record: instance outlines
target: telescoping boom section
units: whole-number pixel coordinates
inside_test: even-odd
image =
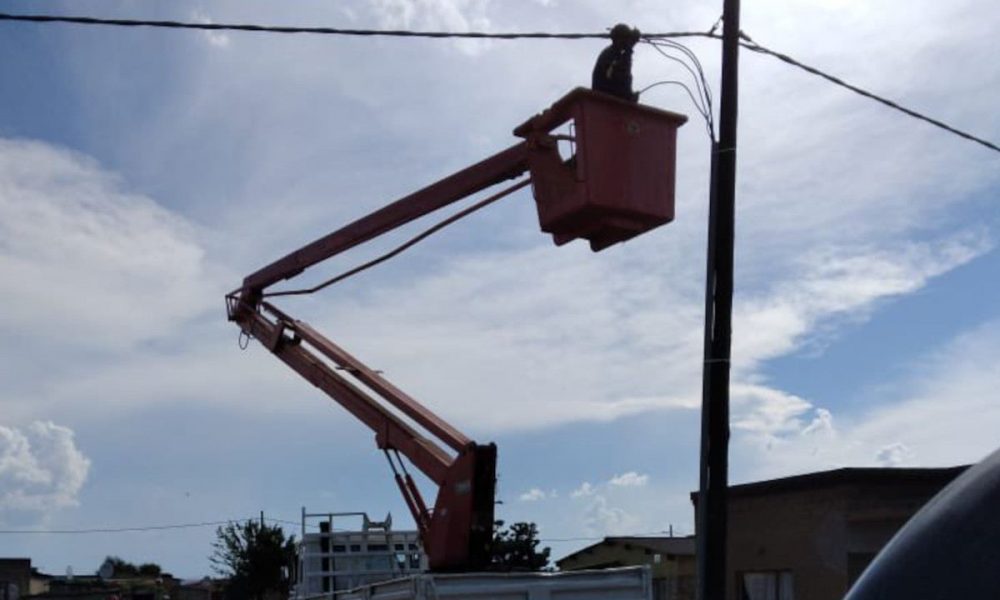
[[[227,296],[227,316],[249,337],[257,340],[293,370],[328,395],[374,432],[377,447],[384,451],[404,499],[416,523],[433,571],[478,571],[488,566],[493,535],[496,445],[475,442],[306,323],[288,315],[273,304],[273,298],[311,293],[376,263],[370,263],[317,286],[301,290],[269,291],[270,286],[288,279],[321,262],[480,191],[530,172],[529,176],[444,221],[439,227],[531,183],[543,232],[551,233],[557,245],[585,238],[596,252],[673,219],[674,159],[676,130],[687,118],[579,88],[514,130],[524,140],[494,155],[369,214],[293,252],[246,277],[241,287]],[[439,487],[433,509],[429,508],[406,467],[407,461]],[[573,155],[562,158],[557,145],[561,139],[573,143]],[[570,135],[552,134],[553,130],[571,122]],[[386,256],[392,256],[426,236],[420,236]]]

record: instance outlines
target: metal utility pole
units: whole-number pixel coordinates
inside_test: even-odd
[[[697,524],[698,600],[724,600],[726,596],[727,502],[729,421],[729,391],[733,281],[735,189],[738,97],[739,19],[739,0],[724,0],[721,72],[719,139],[712,146],[707,262],[701,446]]]

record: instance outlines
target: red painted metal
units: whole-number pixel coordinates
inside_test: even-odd
[[[290,320],[278,310],[265,304],[255,311],[241,304],[236,296],[229,298],[230,314],[246,334],[255,338],[300,375],[340,404],[376,433],[376,444],[380,449],[397,451],[404,455],[439,488],[434,510],[430,512],[410,475],[396,475],[396,481],[420,531],[431,568],[436,571],[479,570],[489,563],[494,507],[496,449],[494,444],[479,445],[458,433],[434,415],[426,420],[427,409],[405,394],[391,398],[396,388],[385,382],[357,359],[349,356],[301,320]],[[454,441],[466,439],[454,457],[337,372],[324,356],[351,366],[346,371],[364,383],[363,376],[373,382],[370,389],[414,418],[422,426],[437,426]],[[272,313],[273,319],[264,314],[265,310]]]
[[[578,237],[588,239],[595,251],[668,221],[673,218],[674,148],[676,129],[686,118],[579,88],[514,130],[526,140],[365,216],[293,252],[246,277],[240,290],[227,296],[228,317],[309,382],[319,388],[375,432],[377,446],[387,452],[399,452],[439,487],[434,507],[430,512],[410,474],[396,472],[395,480],[418,527],[433,571],[477,570],[489,564],[493,529],[496,446],[476,443],[307,324],[262,301],[265,289],[318,263],[488,187],[530,171],[542,230],[553,234],[557,245]],[[576,124],[576,155],[567,162],[560,158],[552,130],[571,119]]]
[[[439,487],[433,512],[429,510],[411,476],[396,474],[396,481],[420,531],[432,570],[441,571],[477,570],[488,565],[493,526],[496,452],[494,444],[479,445],[305,323],[287,315],[270,304],[261,301],[265,288],[324,260],[490,186],[524,173],[527,169],[527,143],[521,142],[483,161],[439,181],[354,222],[290,254],[246,277],[240,291],[228,297],[229,318],[238,323],[244,332],[259,341],[304,378],[317,386],[375,432],[378,448],[399,451]],[[450,449],[454,456],[336,371],[338,367]]]
[[[624,101],[615,97],[577,87],[558,101],[549,109],[525,122],[514,130],[515,135],[526,138],[530,147],[529,162],[538,212],[542,231],[552,234],[557,246],[578,238],[588,239],[592,249],[597,251],[671,221],[674,217],[674,203],[676,148],[676,130],[688,120],[682,115]],[[572,120],[575,131],[576,153],[569,161],[560,158],[553,138],[546,134]]]
[[[273,284],[296,275],[305,269],[358,245],[493,185],[523,174],[527,169],[526,145],[522,142],[511,147],[365,216],[299,249],[246,277],[243,284],[242,296],[244,300],[258,300],[263,289]]]

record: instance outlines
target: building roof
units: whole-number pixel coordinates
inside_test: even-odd
[[[867,485],[921,483],[931,483],[943,486],[965,471],[969,465],[941,468],[843,468],[730,486],[728,492],[730,497],[746,497],[773,493],[847,485]],[[695,491],[690,494],[692,501],[696,501],[699,492]]]
[[[606,537],[600,541],[570,554],[556,561],[557,566],[561,566],[563,562],[574,559],[584,554],[589,554],[601,547],[636,547],[660,554],[687,555],[693,556],[695,552],[695,536],[672,537],[668,536],[614,536]]]

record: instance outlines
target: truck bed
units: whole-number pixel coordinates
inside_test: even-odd
[[[335,594],[334,600],[456,600],[460,599],[495,600],[652,600],[651,574],[648,567],[628,567],[615,569],[541,573],[494,573],[428,574],[416,575],[374,584]]]

